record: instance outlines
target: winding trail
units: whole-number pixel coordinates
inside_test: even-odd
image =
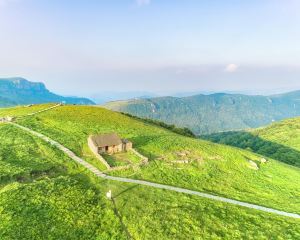
[[[131,183],[153,187],[155,188],[168,190],[176,192],[194,195],[213,200],[227,203],[252,209],[258,210],[283,216],[288,217],[300,219],[300,215],[295,213],[291,213],[274,209],[261,206],[240,201],[218,196],[210,194],[178,187],[161,184],[140,180],[132,179],[121,177],[110,176],[103,173],[93,166],[81,158],[77,156],[69,149],[65,147],[59,143],[44,135],[29,128],[25,127],[13,122],[8,123],[17,127],[38,137],[54,146],[55,146],[66,154],[72,159],[89,170],[97,176],[101,178],[110,180],[115,181],[127,183]]]
[[[63,104],[59,103],[55,105],[45,109],[35,112],[24,115],[27,116],[32,116],[43,112],[48,111],[52,109],[56,108],[62,105]]]

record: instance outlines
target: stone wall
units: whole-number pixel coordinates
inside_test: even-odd
[[[97,158],[99,160],[108,168],[106,169],[110,169],[111,168],[109,164],[106,161],[98,152],[98,147],[95,146],[91,138],[91,135],[88,139],[88,145],[90,149],[94,154]]]
[[[147,163],[148,162],[148,158],[144,156],[134,149],[133,148],[129,150],[131,151],[142,159],[142,162]]]

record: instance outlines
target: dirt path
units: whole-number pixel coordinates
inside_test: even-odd
[[[41,110],[36,112],[30,113],[24,116],[31,116],[44,112],[58,107],[62,105],[60,104],[61,103],[57,104],[48,108]]]
[[[77,156],[70,150],[59,143],[42,134],[28,128],[12,122],[11,124],[42,139],[47,142],[55,146],[66,154],[72,159],[92,172],[97,176],[106,179],[121,182],[127,183],[131,183],[148,186],[156,188],[161,189],[182,193],[199,196],[205,198],[217,201],[228,203],[235,205],[249,208],[279,215],[289,217],[300,219],[300,215],[295,213],[291,213],[274,209],[261,206],[232,199],[227,198],[214,195],[202,192],[190,190],[188,189],[177,187],[145,181],[120,177],[116,177],[107,175],[101,172],[96,168],[81,158]]]

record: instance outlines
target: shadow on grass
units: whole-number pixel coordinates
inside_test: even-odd
[[[128,240],[129,239],[134,239],[132,235],[130,233],[128,229],[124,223],[123,220],[122,216],[118,210],[115,202],[114,198],[110,199],[112,200],[114,212],[115,214],[119,219],[122,227],[126,234]]]
[[[148,145],[146,144],[150,144],[151,142],[155,142],[159,140],[159,136],[154,136],[141,135],[134,137],[130,138],[130,139],[133,143],[133,148],[134,148],[143,155],[147,157],[148,157],[149,161],[151,161],[157,158],[158,156],[149,151],[147,151],[141,147]]]
[[[138,184],[132,186],[128,188],[127,188],[114,196],[114,200],[115,199],[124,193],[129,191],[139,186]]]
[[[265,140],[256,135],[252,134],[248,132],[240,131],[230,131],[232,132],[217,133],[208,135],[200,136],[201,139],[208,140],[213,142],[232,146],[240,148],[249,150],[256,153],[269,157],[293,166],[300,167],[300,152],[294,149],[280,144]]]

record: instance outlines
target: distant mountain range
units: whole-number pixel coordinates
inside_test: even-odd
[[[113,101],[117,101],[131,99],[138,99],[158,97],[158,95],[154,93],[141,91],[130,91],[126,92],[112,91],[102,91],[98,93],[91,95],[90,98],[98,104],[103,104],[107,102]]]
[[[64,97],[53,93],[48,90],[43,83],[31,82],[23,78],[0,78],[0,107],[4,107],[17,105],[32,104],[42,103],[57,102],[65,102],[69,104],[92,105],[96,103],[86,98],[68,97]]]
[[[254,95],[230,94],[220,93],[208,95],[203,94],[187,97],[177,98],[179,97],[163,97],[110,102],[104,105],[106,108],[117,111],[124,112],[141,117],[154,119],[162,121],[182,127],[188,127],[196,134],[200,135],[232,130],[238,130],[263,126],[275,121],[297,116],[300,116],[300,91],[297,91],[288,93],[268,96]]]

